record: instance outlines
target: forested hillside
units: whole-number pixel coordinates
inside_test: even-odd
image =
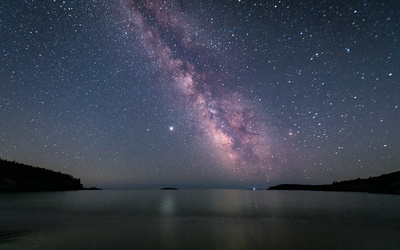
[[[16,192],[27,191],[50,191],[73,190],[78,190],[82,189],[82,185],[79,179],[73,177],[73,176],[59,172],[56,172],[48,169],[36,167],[12,161],[5,160],[0,158],[0,191]]]
[[[391,173],[386,174],[376,177],[372,177],[365,179],[358,179],[335,182],[331,184],[323,185],[313,185],[291,184],[283,184],[268,188],[271,190],[299,190],[322,191],[335,191],[358,192],[380,193],[393,194],[400,194],[400,171]]]

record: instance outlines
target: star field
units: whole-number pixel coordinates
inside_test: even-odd
[[[400,4],[390,1],[348,1],[344,3],[333,1],[184,1],[115,0],[109,1],[17,1],[0,3],[0,157],[65,172],[81,178],[84,184],[105,187],[155,187],[165,185],[229,187],[265,187],[281,182],[326,183],[338,180],[373,176],[399,170],[400,156],[400,73]]]

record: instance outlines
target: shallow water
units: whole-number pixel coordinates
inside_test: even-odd
[[[396,249],[400,249],[400,196],[357,193],[290,191],[211,190],[185,190],[173,191],[148,190],[106,191],[79,191],[44,193],[0,194],[0,249]]]

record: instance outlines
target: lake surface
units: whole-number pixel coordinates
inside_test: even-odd
[[[400,249],[400,196],[359,193],[292,191],[214,190],[148,190],[104,191],[78,191],[41,193],[0,194],[0,249],[176,249],[364,249]]]

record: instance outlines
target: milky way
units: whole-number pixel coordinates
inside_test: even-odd
[[[373,176],[398,171],[400,143],[400,85],[399,14],[397,1],[265,1],[261,0],[247,1],[182,0],[166,1],[134,0],[87,1],[34,1],[16,0],[0,2],[0,157],[71,174],[80,178],[86,185],[117,188],[124,187],[157,187],[169,185],[220,187],[264,187],[280,183],[298,183],[321,184],[335,181]]]
[[[182,101],[183,105],[187,105],[188,116],[196,123],[200,138],[206,137],[206,142],[216,154],[219,164],[231,173],[269,176],[272,172],[270,163],[271,153],[270,141],[268,139],[268,128],[256,109],[240,94],[231,92],[224,88],[224,81],[216,77],[219,73],[219,69],[210,67],[204,69],[203,61],[211,61],[212,50],[207,47],[206,43],[202,43],[195,40],[197,31],[183,15],[182,6],[176,3],[167,3],[160,1],[138,1],[126,3],[123,9],[128,21],[126,25],[127,29],[138,37],[142,47],[149,59],[156,63],[160,70],[169,76],[172,82],[171,87],[178,91],[179,97]],[[198,60],[193,62],[193,54],[197,56]],[[191,56],[183,56],[190,53]]]

